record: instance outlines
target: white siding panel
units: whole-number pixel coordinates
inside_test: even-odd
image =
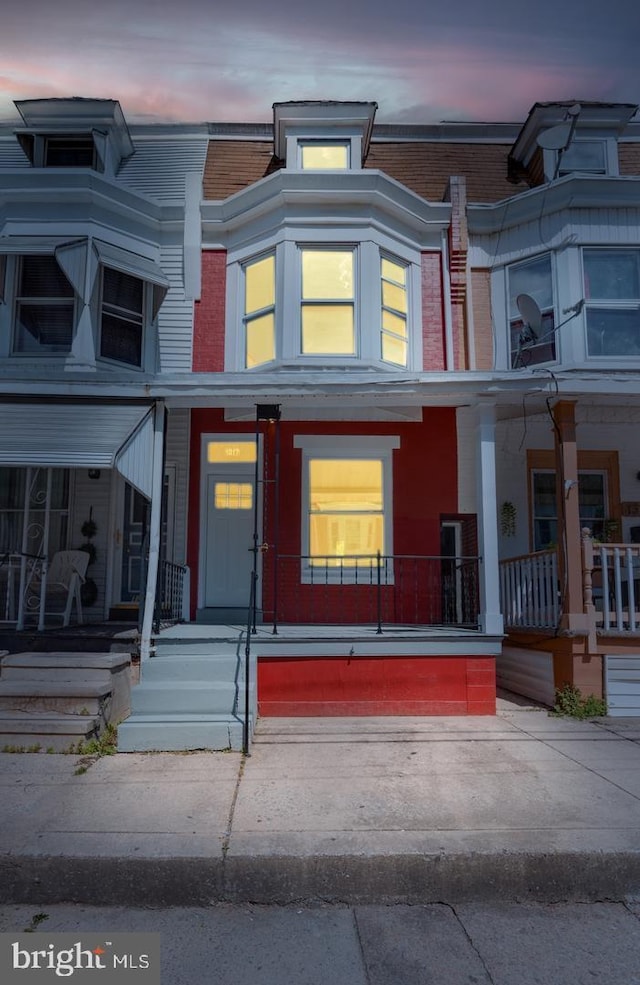
[[[185,198],[185,174],[194,172],[203,173],[208,143],[208,138],[189,138],[186,134],[184,139],[172,140],[164,138],[138,139],[134,136],[135,152],[121,167],[118,174],[118,181],[139,192],[160,201],[181,199]]]
[[[613,717],[640,717],[640,653],[635,654],[631,653],[622,655],[605,655],[605,690],[608,714]]]
[[[497,678],[497,686],[551,706],[555,703],[555,693],[553,669],[553,657],[551,653],[516,647],[504,646],[496,664]]]
[[[161,373],[190,372],[192,367],[193,301],[185,297],[183,274],[183,264],[182,245],[164,245],[161,250],[161,266],[171,285],[160,310],[158,321],[158,332]]]
[[[189,453],[190,441],[190,409],[171,408],[168,414],[167,440],[166,451],[166,465],[176,468],[176,478],[173,545],[174,549],[174,560],[178,563],[184,564],[186,560],[186,542],[188,499]]]
[[[11,138],[5,139],[0,139],[0,170],[20,168],[29,168],[31,165],[19,144],[16,138],[12,136]]]

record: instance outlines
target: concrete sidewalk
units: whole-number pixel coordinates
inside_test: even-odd
[[[274,902],[320,899],[352,903],[532,899],[620,899],[640,893],[640,720],[610,719],[581,723],[503,701],[496,718],[265,719],[260,721],[251,757],[245,761],[236,753],[122,754],[100,759],[77,776],[78,756],[0,754],[0,901],[50,903],[72,901],[101,904],[204,905],[216,900]]]

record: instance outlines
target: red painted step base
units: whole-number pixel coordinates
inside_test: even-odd
[[[264,717],[360,716],[385,716],[494,715],[496,693],[494,657],[452,656],[366,657],[294,657],[261,659],[258,663],[258,698],[259,714]]]

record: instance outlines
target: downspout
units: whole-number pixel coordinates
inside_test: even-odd
[[[451,283],[449,267],[448,235],[446,230],[442,230],[441,234],[442,252],[442,272],[445,342],[445,369],[452,372],[455,368],[454,361],[453,330],[453,321],[451,291]]]
[[[164,460],[163,452],[164,444],[165,407],[162,401],[155,403],[154,424],[153,471],[152,480],[151,513],[149,535],[149,550],[143,619],[140,642],[140,654],[141,662],[149,658],[151,651],[151,641],[158,574],[160,542]]]

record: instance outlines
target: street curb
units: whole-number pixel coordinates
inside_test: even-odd
[[[205,906],[216,902],[278,904],[319,901],[349,904],[388,903],[423,904],[427,903],[489,902],[502,900],[559,901],[621,900],[640,894],[640,853],[503,853],[494,854],[369,856],[274,856],[211,858],[44,857],[5,855],[0,861],[0,903],[51,904],[69,902],[98,905]]]

